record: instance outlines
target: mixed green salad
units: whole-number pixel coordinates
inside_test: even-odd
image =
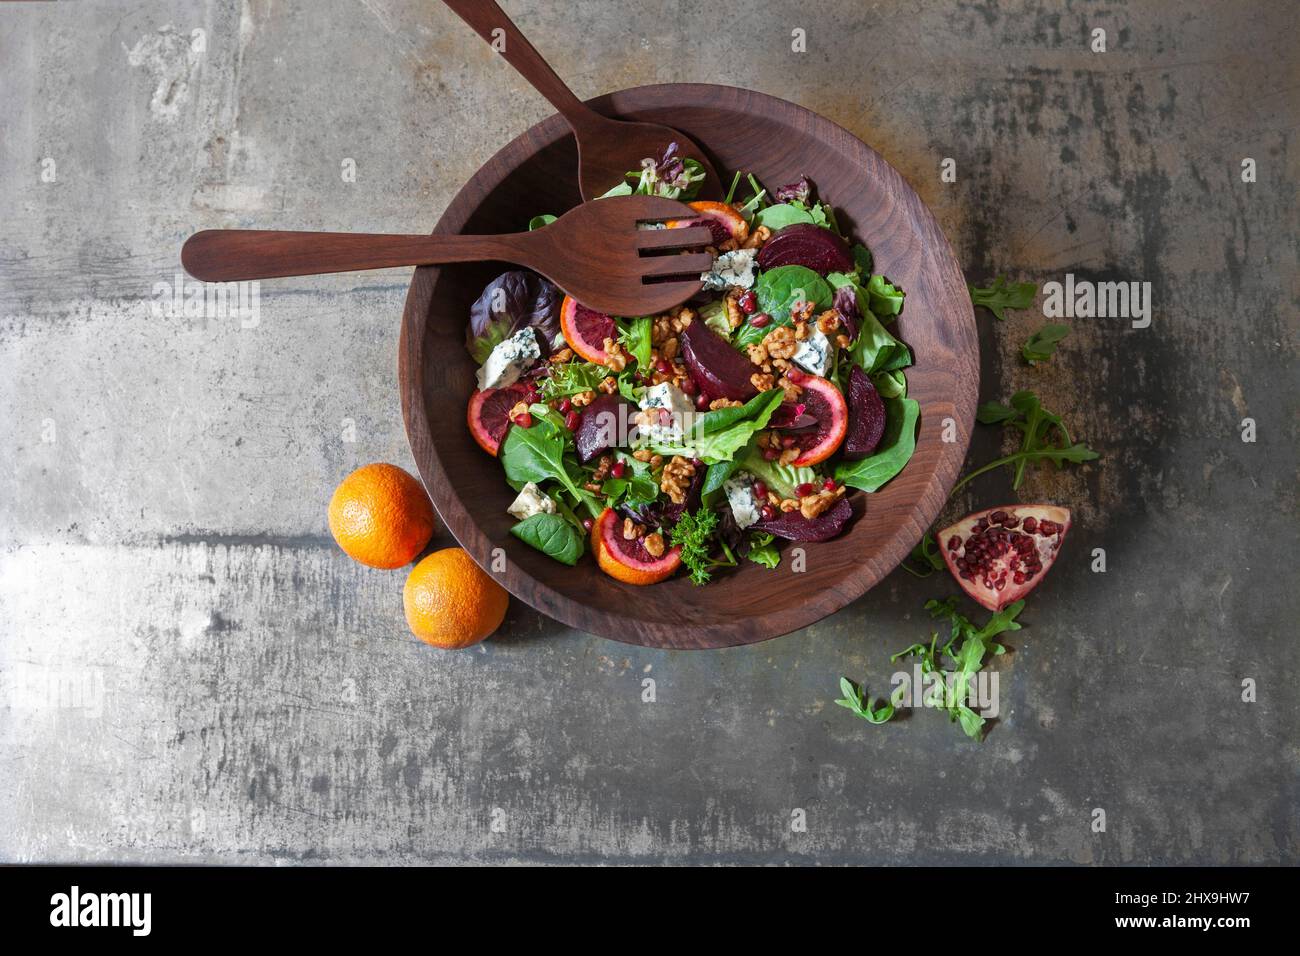
[[[533,272],[511,270],[491,281],[471,309],[466,345],[480,368],[467,414],[470,431],[483,450],[498,457],[516,497],[509,508],[514,536],[564,564],[575,565],[589,548],[602,570],[627,583],[654,584],[684,568],[697,585],[746,559],[773,569],[781,562],[780,543],[826,541],[840,534],[854,515],[849,491],[874,492],[900,472],[914,453],[919,404],[906,396],[910,349],[889,330],[906,303],[904,292],[874,270],[870,249],[846,235],[807,177],[769,192],[754,176],[735,175],[723,202],[696,200],[705,173],[672,145],[659,157],[648,159],[610,194],[655,194],[688,202],[695,215],[657,228],[705,225],[711,229],[714,264],[696,298],[667,314],[611,317],[588,309]],[[529,228],[542,228],[554,218],[539,214]]]

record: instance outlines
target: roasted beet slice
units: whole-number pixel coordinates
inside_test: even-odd
[[[692,321],[681,333],[679,338],[683,360],[695,384],[710,400],[724,398],[735,401],[746,401],[758,393],[749,378],[756,370],[749,359],[701,321]]]
[[[848,429],[843,446],[843,457],[847,460],[860,460],[873,453],[883,436],[886,421],[885,409],[881,397],[868,376],[860,367],[855,366],[849,375],[847,400],[848,408]]]
[[[750,527],[754,530],[762,531],[787,540],[805,542],[819,542],[829,540],[839,535],[852,515],[852,507],[846,498],[841,498],[832,507],[815,518],[805,518],[799,511],[783,512],[768,520],[761,520]]]
[[[631,406],[618,394],[601,394],[584,408],[578,425],[574,432],[575,448],[580,461],[585,464],[604,454],[619,443],[620,434],[626,434]]]
[[[852,255],[845,240],[829,230],[811,223],[796,223],[780,229],[764,244],[757,257],[757,263],[764,270],[786,265],[802,265],[824,275],[833,272],[850,272],[855,268]]]

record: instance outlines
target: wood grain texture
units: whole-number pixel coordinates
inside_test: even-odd
[[[594,200],[625,180],[626,171],[638,169],[639,158],[661,156],[671,142],[677,142],[679,155],[695,159],[703,165],[707,174],[705,197],[721,199],[719,178],[707,155],[694,140],[678,129],[659,123],[630,122],[608,117],[579,100],[522,33],[493,0],[444,0],[445,4],[469,25],[554,106],[570,127],[576,139],[578,157],[577,174],[580,193],[585,200]],[[639,157],[632,164],[627,163],[627,156]]]
[[[612,315],[657,314],[680,304],[700,290],[699,275],[712,267],[712,257],[702,251],[677,255],[691,248],[700,250],[711,241],[711,232],[704,226],[667,230],[637,230],[638,222],[682,219],[694,214],[685,204],[657,196],[622,196],[574,207],[545,228],[492,235],[435,234],[431,236],[231,229],[202,230],[184,243],[180,257],[187,273],[203,281],[226,282],[420,265],[503,260],[537,271],[589,308]]]
[[[961,270],[935,219],[914,191],[880,155],[841,127],[802,107],[762,94],[713,85],[674,84],[628,89],[592,100],[594,108],[623,118],[670,121],[707,145],[719,169],[746,169],[771,186],[808,175],[835,209],[842,227],[871,247],[878,270],[906,290],[907,301],[895,331],[913,350],[916,364],[908,370],[909,394],[922,404],[916,453],[901,474],[874,495],[853,494],[855,517],[847,532],[832,542],[807,546],[807,572],[791,573],[788,561],[775,573],[753,564],[719,576],[707,587],[694,587],[684,576],[646,589],[624,585],[606,576],[587,558],[574,569],[559,564],[509,536],[511,492],[496,461],[480,451],[465,428],[463,411],[474,384],[475,367],[462,344],[468,307],[501,266],[489,263],[417,270],[408,293],[398,354],[403,415],[414,458],[441,518],[463,547],[486,568],[494,548],[504,548],[508,567],[496,576],[515,596],[569,625],[628,643],[671,648],[714,648],[762,641],[804,627],[845,606],[877,583],[903,559],[940,512],[968,447],[978,388],[978,349],[973,312]],[[553,115],[501,149],[462,189],[435,228],[438,233],[506,231],[536,213],[566,209],[579,200],[572,172],[577,157],[562,118]],[[949,420],[956,440],[941,440]]]

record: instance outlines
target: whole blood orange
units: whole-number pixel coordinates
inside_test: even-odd
[[[430,645],[446,649],[461,649],[482,641],[500,626],[505,616],[509,601],[508,593],[473,561],[463,549],[454,546],[429,554],[412,569],[404,587],[403,600],[406,619],[412,633]]]
[[[434,515],[432,505],[422,485],[406,471],[394,465],[377,463],[363,466],[346,477],[335,491],[329,504],[328,519],[331,532],[342,550],[358,562],[374,568],[393,569],[410,563],[426,546],[434,531]]]

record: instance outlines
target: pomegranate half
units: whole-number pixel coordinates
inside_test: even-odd
[[[1025,596],[1039,583],[1053,564],[1071,522],[1069,509],[1047,504],[1001,506],[974,513],[937,533],[936,540],[949,570],[970,597],[989,610],[998,611]]]

